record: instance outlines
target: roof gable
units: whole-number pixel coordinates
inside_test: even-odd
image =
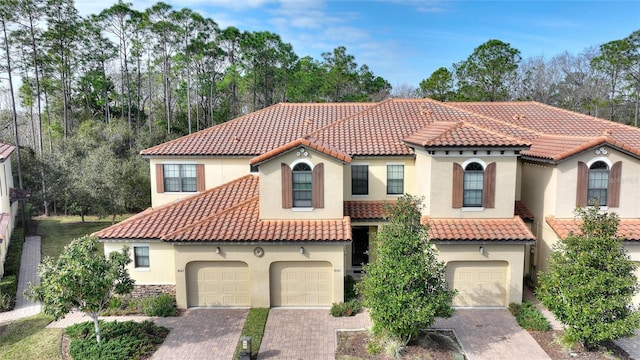
[[[328,145],[318,142],[313,139],[306,139],[300,138],[291,142],[269,151],[250,160],[250,165],[256,165],[264,162],[300,147],[305,147],[329,156],[346,163],[350,163],[352,160],[350,156],[337,149],[333,148]]]

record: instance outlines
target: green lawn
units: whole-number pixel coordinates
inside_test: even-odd
[[[38,224],[38,231],[41,236],[41,251],[43,259],[46,257],[58,258],[64,247],[74,239],[87,235],[105,228],[111,225],[111,217],[102,219],[94,217],[86,216],[83,224],[79,216],[51,216],[49,217],[39,217],[34,219]],[[130,215],[116,217],[116,222],[122,221]]]
[[[52,318],[43,314],[40,314],[35,316],[19,320],[4,326],[0,326],[0,360],[23,360],[40,359],[44,360],[53,359],[60,359],[60,341],[63,329],[48,329],[44,328],[52,321]]]
[[[0,360],[60,359],[60,341],[63,329],[48,329],[44,328],[53,320],[50,316],[40,314],[33,317],[23,319],[4,326],[0,326]],[[42,257],[58,257],[64,247],[74,239],[95,232],[111,225],[111,219],[99,219],[92,217],[86,217],[86,222],[82,223],[80,217],[40,217],[33,220],[38,222],[38,231],[42,239],[41,249]],[[123,220],[127,216],[117,217],[117,221]]]

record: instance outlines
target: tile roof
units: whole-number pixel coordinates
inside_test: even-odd
[[[301,146],[309,148],[333,157],[338,160],[348,163],[352,160],[350,156],[337,149],[330,147],[330,145],[315,141],[314,139],[306,139],[300,138],[298,139],[267,152],[250,160],[250,164],[255,165],[263,162],[276,156]]]
[[[15,146],[7,144],[1,143],[0,144],[0,162],[4,162],[11,154],[15,149]]]
[[[204,130],[164,143],[142,151],[143,156],[215,155],[220,156],[257,156],[302,137],[334,122],[376,105],[372,103],[302,104],[280,103]]]
[[[257,241],[266,242],[299,241],[351,241],[351,224],[348,216],[338,220],[259,220],[259,199],[256,197],[223,212],[202,220],[199,222],[164,236],[163,240],[174,242],[253,242]]]
[[[154,209],[148,209],[122,222],[95,233],[101,240],[140,240],[145,239],[181,242],[230,241],[240,242],[245,241],[351,241],[351,225],[348,217],[334,220],[311,220],[297,221],[275,220],[259,220],[258,189],[258,176],[248,175],[229,183],[192,196],[177,202],[167,204]]]
[[[201,131],[142,151],[143,156],[247,156],[258,162],[287,150],[297,142],[306,141],[317,146],[322,151],[344,159],[360,156],[414,156],[412,146],[488,147],[497,146],[530,147],[520,152],[527,157],[558,161],[595,146],[606,144],[640,157],[640,129],[534,102],[508,102],[444,103],[428,99],[389,99],[378,103],[318,104],[278,104]]]
[[[519,201],[515,201],[514,211],[514,215],[519,216],[523,221],[528,222],[532,222],[535,218],[528,208],[524,203],[524,202],[517,200]]]
[[[440,219],[423,217],[422,222],[429,226],[429,238],[436,242],[449,241],[522,241],[526,242],[535,241],[535,237],[520,217],[516,216],[514,218],[508,219]]]
[[[558,219],[552,216],[547,216],[546,221],[559,238],[564,239],[572,233],[577,234],[581,234],[581,229],[582,221],[578,219]],[[617,235],[627,241],[640,241],[640,219],[620,219],[618,227]]]
[[[258,176],[248,175],[226,184],[186,198],[180,201],[167,204],[154,209],[150,208],[126,220],[95,233],[100,239],[160,239],[165,235],[201,220],[209,216],[220,212],[239,203],[258,196]]]
[[[456,123],[448,122],[435,121],[404,139],[406,142],[428,148],[435,147],[465,147],[469,146],[476,147],[516,147],[525,148],[530,146],[530,143],[525,140],[500,133],[477,126],[467,122],[458,122]]]
[[[343,206],[344,216],[349,216],[352,221],[379,221],[384,219],[387,217],[387,213],[384,209],[384,204],[387,203],[392,204],[396,201],[344,201]]]

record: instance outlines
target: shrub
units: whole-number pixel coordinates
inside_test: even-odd
[[[510,312],[515,316],[516,320],[521,327],[527,330],[542,331],[547,331],[551,328],[549,322],[532,302],[526,301],[520,305],[513,303],[509,305]]]
[[[344,279],[344,297],[345,301],[349,301],[357,298],[356,288],[356,281],[351,275],[347,275]]]
[[[150,316],[158,316],[162,317],[177,316],[177,308],[175,300],[170,294],[163,293],[158,295],[152,296],[145,298],[139,300],[140,309],[145,315]]]
[[[17,290],[17,276],[15,275],[9,275],[5,274],[5,275],[0,281],[0,293],[6,294],[9,295],[16,294]]]
[[[163,342],[168,333],[168,329],[157,326],[149,321],[137,323],[131,321],[123,322],[101,322],[103,340],[99,343],[94,340],[93,322],[87,322],[74,325],[67,328],[66,333],[71,339],[69,351],[72,359],[138,359],[145,358],[151,355],[157,346]]]
[[[361,307],[360,302],[356,299],[352,299],[343,303],[333,303],[330,310],[330,314],[335,317],[352,316],[356,314],[360,311]]]
[[[14,302],[14,298],[10,295],[6,293],[2,292],[0,292],[0,312],[9,311],[12,307],[13,309]]]
[[[383,347],[381,343],[374,338],[369,341],[366,345],[366,350],[368,354],[375,355],[380,354],[383,349]]]

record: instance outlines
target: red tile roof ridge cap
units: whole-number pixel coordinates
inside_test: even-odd
[[[330,156],[344,162],[350,163],[352,160],[351,156],[344,152],[330,145],[325,143],[306,136],[294,140],[253,158],[249,161],[251,165],[263,162],[273,157],[295,148],[300,145],[310,148],[319,152]],[[333,151],[337,154],[332,154]]]
[[[0,143],[0,148],[4,148],[2,152],[0,154],[0,162],[3,162],[12,154],[16,147],[13,145],[4,143]]]
[[[155,154],[149,154],[152,150],[161,147],[167,146],[172,143],[180,141],[184,141],[192,137],[200,136],[204,133],[207,133],[220,128],[227,127],[234,123],[245,119],[251,115],[252,116],[265,111],[270,110],[277,107],[282,106],[283,103],[278,103],[249,113],[238,117],[213,126],[203,129],[202,130],[173,139],[140,151],[140,155],[145,156],[145,155],[152,156]]]
[[[127,219],[91,234],[91,236],[99,236],[99,234],[108,229],[116,228],[125,225],[134,220],[138,220],[146,218],[156,214],[161,211],[171,207],[194,201],[205,195],[220,189],[245,180],[249,178],[259,178],[255,175],[249,174],[228,182],[195,194],[186,197],[177,201],[162,204],[156,207],[149,207],[141,212]]]
[[[510,127],[532,133],[538,137],[544,134],[536,130],[526,127],[518,125],[489,116],[477,113],[473,111],[464,109],[457,107],[452,103],[448,102],[442,102],[441,104],[451,109],[475,116],[479,118],[487,119],[502,124],[506,125]],[[490,104],[503,104],[506,102],[487,102]],[[470,104],[465,102],[458,102],[461,104]],[[514,103],[519,103],[518,101]]]
[[[312,132],[308,133],[305,137],[314,137],[320,133],[326,130],[348,121],[351,119],[371,111],[376,108],[385,103],[391,102],[395,99],[390,98],[382,101],[378,102],[371,103],[371,105],[365,109],[354,113],[350,115],[336,120]]]
[[[250,204],[250,203],[259,201],[259,195],[250,198],[237,204],[212,214],[208,216],[203,218],[196,222],[173,231],[160,237],[161,240],[166,241],[171,238],[172,235],[183,232],[200,225],[208,221],[213,218],[233,211],[243,206]]]
[[[561,153],[552,157],[552,160],[557,161],[562,160],[573,155],[587,150],[593,147],[600,145],[604,143],[609,143],[611,139],[607,136],[602,135],[594,138],[592,136],[591,138],[587,137],[586,139],[591,139],[575,147]]]

